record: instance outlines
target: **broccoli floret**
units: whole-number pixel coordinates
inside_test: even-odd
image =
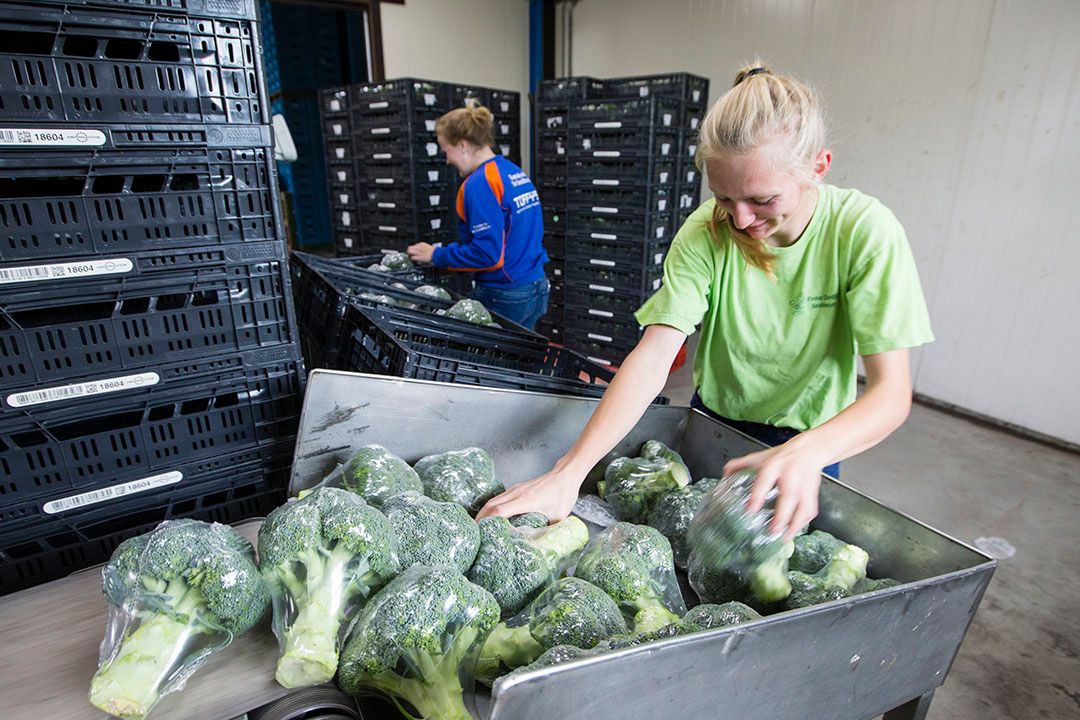
[[[593,649],[599,650],[612,651],[645,644],[668,638],[699,632],[704,628],[695,623],[680,620],[655,629],[638,632],[631,634],[614,636]]]
[[[678,454],[659,441],[649,440],[643,446],[638,458],[620,457],[611,462],[604,473],[604,480],[598,483],[598,492],[610,504],[615,515],[621,520],[638,523],[645,523],[656,504],[667,493],[689,485],[690,475]]]
[[[679,621],[685,610],[678,594],[670,543],[654,528],[619,521],[595,537],[579,560],[573,574],[594,584],[606,592],[618,603],[630,628],[635,632],[650,631]]]
[[[792,589],[785,601],[785,607],[792,609],[807,607],[849,596],[858,582],[865,578],[868,555],[862,548],[849,544],[843,544],[833,552],[831,560],[817,573],[813,574],[796,571],[789,572],[789,581]]]
[[[398,551],[401,567],[406,569],[415,564],[428,565],[446,564],[455,566],[462,574],[466,573],[475,560],[480,543],[480,528],[462,506],[455,503],[435,501],[412,490],[392,497],[384,503],[382,510],[386,515],[397,537]]]
[[[715,478],[704,478],[698,482],[683,488],[675,489],[661,497],[653,508],[647,523],[661,532],[671,543],[676,567],[686,569],[689,558],[689,549],[687,545],[686,535],[693,518],[701,507],[707,494],[713,490],[720,481]]]
[[[867,578],[857,584],[852,594],[857,594],[866,593],[893,587],[903,584],[899,581],[891,578],[871,579]]]
[[[227,525],[190,520],[162,522],[152,533],[123,542],[103,570],[103,590],[110,603],[140,621],[132,631],[126,626],[124,636],[92,678],[89,694],[90,702],[105,712],[124,718],[143,718],[157,701],[164,686],[179,674],[192,672],[210,653],[227,645],[234,637],[250,630],[264,614],[270,602],[270,593],[258,569],[251,544]]]
[[[703,629],[709,629],[734,625],[761,618],[760,614],[748,605],[735,601],[731,601],[721,604],[713,604],[707,603],[701,604],[689,610],[683,618],[683,622],[696,625]]]
[[[396,251],[384,254],[380,262],[383,267],[390,270],[398,270],[412,268],[414,265],[406,253],[400,251]]]
[[[538,529],[547,527],[549,524],[549,520],[544,514],[537,512],[529,512],[524,514],[511,517],[509,522],[515,527],[529,527]]]
[[[627,633],[627,628],[619,608],[604,591],[579,578],[569,577],[558,580],[541,593],[520,615],[496,626],[482,648],[476,672],[478,679],[488,684],[507,671],[533,662],[543,651],[559,645],[569,645],[587,649],[614,635]]]
[[[330,681],[336,669],[342,632],[370,594],[391,579],[399,569],[396,541],[388,519],[356,494],[343,489],[324,487],[274,510],[260,529],[258,540],[261,569],[273,592],[275,630],[285,645],[274,676],[283,687],[301,687]]]
[[[423,492],[423,485],[415,470],[403,460],[379,445],[367,445],[357,450],[348,461],[343,469],[341,484],[346,489],[358,494],[374,507],[380,508],[386,500],[396,494],[407,491]]]
[[[718,568],[702,561],[695,553],[691,553],[687,572],[690,585],[704,603],[721,603],[737,601],[747,604],[764,613],[779,610],[778,604],[792,591],[786,564],[793,547],[793,543],[783,543],[777,553],[752,567],[749,573],[741,573],[729,568]]]
[[[666,460],[675,462],[685,467],[685,463],[680,454],[670,448],[662,442],[655,440],[650,440],[645,442],[639,452],[639,457],[651,460]]]
[[[418,294],[437,299],[447,301],[453,300],[449,292],[442,288],[430,285],[422,285],[413,289],[412,291]]]
[[[580,519],[572,516],[556,524],[539,529],[513,527],[505,517],[488,517],[479,522],[481,540],[476,559],[468,574],[469,579],[492,593],[502,609],[502,618],[508,618],[519,612],[545,587],[555,579],[561,566],[588,543],[588,529]]]
[[[474,654],[499,619],[499,607],[490,593],[468,581],[450,566],[429,567],[414,565],[392,581],[369,602],[358,618],[342,654],[338,680],[343,690],[354,696],[367,689],[388,693],[406,716],[437,720],[472,720],[463,700],[463,689],[459,675],[463,663],[475,660]],[[412,707],[410,712],[401,706],[402,701]]]
[[[450,317],[479,325],[485,325],[493,322],[493,318],[483,304],[478,301],[471,299],[462,299],[449,308],[445,314]]]
[[[797,536],[794,540],[794,551],[789,561],[789,570],[812,574],[819,572],[832,559],[833,554],[845,543],[828,533],[820,530],[816,530],[808,534]]]
[[[595,656],[607,651],[608,648],[582,649],[571,645],[558,645],[545,651],[531,663],[515,670],[512,674],[516,674],[532,670],[545,668],[578,659]]]
[[[435,500],[460,503],[474,515],[491,498],[505,490],[504,486],[495,478],[493,461],[490,455],[481,448],[472,447],[424,457],[413,465],[424,487],[424,493]]]

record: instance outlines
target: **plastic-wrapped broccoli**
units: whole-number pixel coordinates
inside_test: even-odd
[[[748,605],[735,601],[719,604],[703,603],[689,610],[683,618],[683,622],[699,626],[702,629],[709,629],[734,625],[761,618],[760,614]]]
[[[783,543],[778,552],[757,565],[748,573],[741,573],[729,568],[719,568],[704,562],[693,552],[690,556],[687,571],[689,582],[703,603],[722,603],[737,601],[748,605],[765,614],[781,609],[780,603],[792,591],[786,564],[793,547],[793,543]]]
[[[447,301],[452,301],[452,296],[448,291],[440,287],[429,285],[422,285],[413,289],[412,291],[418,294],[437,299]]]
[[[511,517],[509,522],[515,527],[529,527],[538,529],[547,527],[549,524],[549,520],[544,514],[537,512],[529,512],[523,514]]]
[[[290,502],[274,510],[260,529],[258,541],[261,569],[272,590],[274,603],[274,628],[283,648],[274,677],[285,687],[300,687],[327,682],[334,677],[343,633],[367,598],[399,571],[396,541],[388,519],[357,495],[346,490],[326,487],[317,489],[298,501]]]
[[[689,549],[687,545],[686,536],[691,522],[703,503],[707,494],[713,490],[721,480],[715,478],[704,478],[691,485],[674,490],[661,497],[656,503],[648,519],[648,524],[661,532],[671,543],[676,567],[686,570],[689,559]]]
[[[893,587],[900,585],[901,582],[892,578],[887,578],[873,579],[867,578],[856,584],[852,594],[857,594],[866,593]]]
[[[462,299],[449,308],[445,314],[450,317],[479,325],[485,325],[493,322],[493,318],[483,304],[478,301],[471,299]]]
[[[481,540],[479,550],[468,576],[471,581],[489,590],[494,596],[502,609],[502,618],[509,618],[521,611],[541,590],[557,578],[561,568],[569,563],[588,541],[588,529],[580,519],[570,516],[559,523],[541,528],[515,527],[504,517],[488,517],[479,522]]]
[[[849,544],[842,544],[831,553],[831,557],[824,567],[816,573],[810,574],[799,571],[791,571],[788,576],[793,590],[785,600],[785,607],[792,609],[815,605],[849,596],[858,583],[866,577],[866,567],[869,559],[867,553],[860,547]]]
[[[380,262],[383,267],[390,270],[400,270],[414,267],[414,265],[406,253],[398,251],[385,253]]]
[[[386,501],[382,507],[397,537],[399,558],[404,570],[415,564],[431,566],[445,564],[451,565],[464,575],[472,565],[480,544],[480,530],[477,524],[460,504],[448,502],[439,502],[413,491],[395,495]]]
[[[794,540],[794,550],[789,562],[789,570],[813,574],[819,572],[832,558],[835,552],[845,543],[829,533],[820,530],[816,530],[808,534],[797,536]]]
[[[371,271],[384,273],[389,272],[389,268],[384,266],[379,263],[374,263],[367,266],[366,269]]]
[[[364,300],[384,305],[393,306],[398,305],[395,299],[385,294],[367,291],[363,291],[356,296]]]
[[[578,561],[572,575],[586,580],[601,588],[617,602],[633,632],[654,631],[666,625],[680,621],[685,609],[675,576],[671,548],[666,538],[653,528],[624,522],[619,522],[594,537]]]
[[[464,692],[472,690],[471,677],[462,685],[463,669],[470,667],[487,635],[498,622],[500,610],[491,593],[469,582],[451,566],[430,567],[415,564],[396,578],[371,599],[358,618],[343,651],[338,678],[344,692],[355,695],[368,688],[389,695],[407,717],[429,720],[472,720],[464,701]]]
[[[481,448],[472,447],[424,457],[415,463],[414,467],[423,485],[424,493],[435,500],[460,503],[474,516],[488,500],[506,489],[495,477],[493,460],[490,455]]]
[[[122,542],[103,569],[103,590],[109,603],[108,629],[101,645],[99,666],[90,684],[89,701],[107,713],[126,719],[143,719],[163,694],[182,689],[185,682],[212,653],[228,645],[233,638],[250,630],[262,617],[270,602],[270,593],[256,566],[252,544],[228,526],[192,520],[177,520],[164,522],[151,532]]]
[[[546,650],[559,645],[570,645],[587,649],[614,635],[627,633],[627,628],[619,607],[603,590],[579,578],[569,577],[558,580],[547,588],[517,616],[496,626],[482,648],[476,674],[478,679],[489,684],[509,670],[531,663]]]
[[[689,572],[691,585],[704,601],[713,602],[735,599],[749,601],[739,597],[717,598],[710,582],[702,581],[703,576],[735,576],[740,581],[749,585],[753,596],[760,603],[780,602],[792,591],[787,576],[787,561],[794,549],[793,543],[784,543],[781,535],[769,531],[777,491],[775,487],[769,494],[763,509],[753,514],[747,512],[746,505],[757,472],[745,469],[724,478],[714,491],[707,495],[705,502],[692,521],[686,537],[690,549]],[[695,585],[695,575],[700,583]]]
[[[652,440],[644,444],[641,457],[620,457],[611,462],[604,473],[604,480],[597,485],[601,495],[609,504],[617,518],[630,522],[643,523],[647,521],[655,505],[667,493],[690,484],[690,476],[679,455],[658,441]]]
[[[298,497],[303,498],[315,489],[321,487],[334,487],[343,488],[359,495],[369,504],[379,509],[388,498],[399,493],[409,491],[423,492],[423,485],[415,471],[406,462],[383,447],[375,444],[361,447],[344,464],[339,466],[314,487],[300,492]]]

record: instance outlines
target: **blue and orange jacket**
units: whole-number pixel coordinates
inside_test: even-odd
[[[543,213],[535,186],[522,169],[501,155],[485,162],[466,178],[459,189],[456,206],[461,241],[435,249],[432,260],[434,265],[452,270],[474,272],[477,284],[509,288],[524,285],[545,278],[543,266],[548,260],[542,241],[544,231]]]

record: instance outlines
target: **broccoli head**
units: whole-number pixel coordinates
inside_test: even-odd
[[[534,511],[511,517],[509,522],[515,527],[529,527],[538,529],[547,527],[549,524],[549,520],[544,514]]]
[[[330,681],[336,670],[341,637],[350,620],[370,595],[394,576],[399,569],[396,541],[389,520],[358,495],[343,489],[324,487],[315,490],[300,500],[288,503],[274,510],[260,529],[258,540],[261,569],[273,592],[275,630],[283,643],[283,652],[276,669],[276,680],[285,687],[301,687]]]
[[[867,578],[857,584],[852,594],[866,593],[893,587],[900,585],[900,581],[890,578],[873,579]]]
[[[418,294],[436,299],[447,301],[451,301],[452,297],[448,291],[440,287],[429,285],[416,286],[412,291]]]
[[[460,503],[474,515],[490,498],[504,491],[504,486],[495,478],[493,461],[490,455],[481,448],[472,447],[424,457],[413,465],[424,487],[424,493],[435,500]]]
[[[588,543],[588,529],[580,519],[571,516],[560,522],[543,528],[513,527],[505,517],[487,517],[479,522],[481,541],[476,558],[468,574],[469,579],[492,593],[502,609],[502,618],[509,618],[523,609],[538,593],[558,576],[560,568]]]
[[[789,562],[789,570],[812,574],[819,572],[831,560],[833,555],[845,543],[828,533],[820,530],[816,530],[811,533],[797,536],[794,540],[794,550]]]
[[[675,462],[686,468],[685,462],[680,454],[673,450],[663,443],[657,440],[648,440],[642,446],[639,452],[639,457],[651,460],[665,460]]]
[[[686,487],[675,489],[660,497],[653,508],[647,523],[661,532],[671,543],[676,567],[686,569],[689,558],[689,549],[687,545],[686,535],[693,518],[704,502],[706,495],[715,488],[720,479],[704,478],[697,482]]]
[[[572,574],[601,588],[618,603],[632,632],[652,631],[679,621],[685,610],[678,590],[670,544],[658,531],[651,527],[622,522],[618,522],[595,537],[580,558]]]
[[[862,548],[849,544],[843,544],[832,553],[832,557],[822,569],[814,574],[794,570],[788,574],[792,589],[785,601],[785,608],[792,609],[807,607],[849,596],[859,582],[865,578],[868,555]]]
[[[531,663],[515,670],[512,674],[522,673],[527,671],[541,669],[583,658],[596,656],[610,649],[605,647],[598,647],[594,649],[584,649],[571,645],[558,645],[543,652]]]
[[[390,270],[400,270],[414,267],[413,263],[405,252],[395,251],[384,254],[380,262],[383,267]]]
[[[457,302],[447,310],[445,314],[449,317],[479,325],[486,325],[493,322],[492,316],[481,302],[471,299],[462,299]]]
[[[619,607],[604,591],[579,578],[568,577],[557,580],[546,589],[519,615],[496,626],[482,648],[476,674],[479,679],[489,684],[504,671],[532,663],[543,651],[559,645],[570,645],[587,649],[614,635],[627,633],[627,628]]]
[[[734,625],[761,618],[760,614],[748,605],[735,601],[731,601],[721,604],[703,603],[689,610],[683,618],[683,622],[696,625],[703,629],[709,629]]]
[[[717,567],[707,562],[702,562],[696,551],[690,554],[687,572],[689,583],[704,603],[725,603],[731,601],[738,601],[751,606],[760,612],[767,613],[780,609],[777,604],[792,591],[786,564],[793,549],[793,543],[782,543],[777,552],[751,568],[749,572],[740,572],[732,568]]]
[[[341,485],[346,489],[358,494],[374,507],[380,508],[387,499],[400,492],[409,491],[423,492],[423,485],[415,470],[403,460],[379,445],[367,445],[359,449],[350,457],[342,471]]]
[[[393,496],[384,503],[383,509],[397,538],[398,550],[401,567],[406,569],[415,564],[428,565],[448,564],[454,566],[463,574],[473,565],[480,543],[480,530],[477,524],[460,504],[448,502],[439,502],[413,491],[409,491]]]
[[[643,445],[640,457],[619,457],[610,463],[605,472],[603,481],[597,484],[600,494],[609,504],[617,518],[630,522],[644,523],[661,497],[672,491],[690,484],[690,476],[680,456],[659,441],[651,440]]]
[[[270,602],[270,593],[256,566],[252,544],[228,526],[192,520],[177,520],[164,522],[148,534],[122,542],[103,569],[103,590],[109,602],[125,619],[121,641],[115,644],[91,681],[89,701],[105,712],[124,718],[143,718],[178,676],[193,672],[210,653],[229,644],[234,637],[250,630],[264,614]]]
[[[475,652],[499,620],[499,607],[490,593],[468,581],[451,566],[430,567],[414,564],[375,595],[360,614],[343,650],[338,679],[343,690],[353,696],[368,688],[389,695],[407,716],[435,720],[470,720],[471,716],[464,703],[460,672],[463,664],[475,662]],[[408,712],[400,704],[406,702],[413,712]]]

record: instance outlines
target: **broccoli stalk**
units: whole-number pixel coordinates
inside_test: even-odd
[[[528,623],[513,627],[501,622],[491,633],[482,648],[476,669],[476,678],[489,684],[502,674],[503,667],[514,668],[529,664],[538,657],[547,649],[535,639]]]
[[[779,551],[754,567],[750,574],[750,589],[758,600],[766,603],[777,602],[784,599],[790,594],[792,587],[788,577],[788,559],[792,554],[795,545],[791,542],[786,542]]]
[[[790,571],[788,575],[792,590],[784,605],[789,609],[806,607],[843,598],[851,594],[858,583],[864,579],[869,556],[861,547],[849,544],[843,544],[835,549],[830,560],[821,570],[814,574],[809,574],[799,571]]]

